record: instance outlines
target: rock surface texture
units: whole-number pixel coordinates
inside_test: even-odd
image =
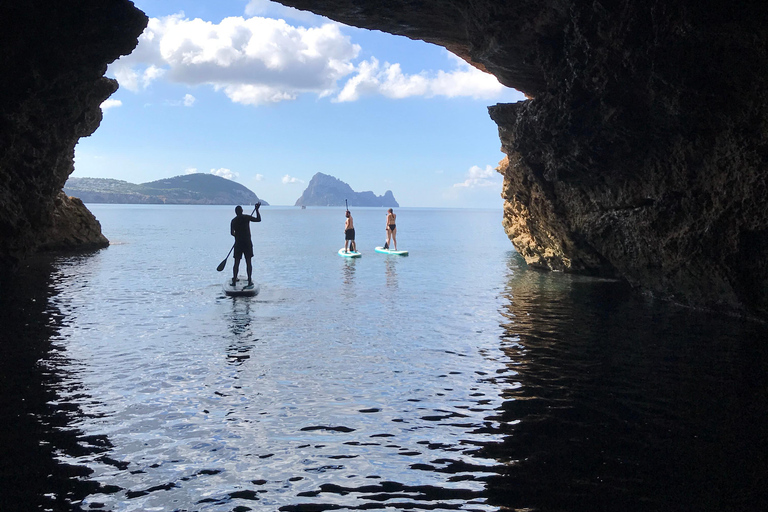
[[[9,268],[32,251],[48,248],[100,247],[108,243],[95,219],[80,201],[69,199],[60,192],[73,169],[74,147],[80,137],[90,135],[99,126],[101,119],[100,104],[117,89],[117,83],[103,76],[108,63],[132,51],[147,21],[146,16],[126,0],[29,0],[0,2],[0,18],[3,22],[3,30],[0,34],[0,173],[0,268]]]
[[[313,11],[350,25],[380,30],[441,45],[531,97],[527,102],[490,106],[490,115],[498,125],[505,158],[498,169],[504,176],[504,228],[517,249],[531,265],[549,269],[619,277],[658,296],[690,304],[768,317],[768,194],[766,166],[768,151],[768,3],[762,1],[636,0],[465,1],[281,0],[283,4]]]
[[[109,242],[102,233],[100,224],[79,198],[67,196],[64,192],[60,192],[56,197],[50,218],[49,228],[37,234],[38,250],[81,250],[96,249],[107,246]]]

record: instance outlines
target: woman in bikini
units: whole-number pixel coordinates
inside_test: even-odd
[[[389,242],[391,237],[394,247],[394,249],[397,250],[396,234],[396,214],[393,213],[393,209],[389,207],[386,219],[386,225],[387,241],[385,242],[384,249],[389,249]]]

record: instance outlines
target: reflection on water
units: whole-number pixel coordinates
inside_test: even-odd
[[[250,353],[259,340],[254,337],[251,326],[252,322],[251,311],[251,305],[254,298],[250,297],[231,297],[232,310],[230,320],[230,330],[232,334],[231,340],[226,350],[229,363],[238,366],[250,358]]]
[[[498,417],[505,440],[486,450],[506,465],[501,473],[489,480],[488,492],[492,502],[509,507],[548,510],[676,510],[768,510],[768,380],[765,371],[768,355],[765,326],[641,300],[620,284],[569,276],[523,272],[513,257],[504,296],[502,348],[512,372],[501,381],[505,400]]]
[[[106,455],[112,445],[105,435],[86,435],[75,426],[85,414],[81,408],[70,400],[74,397],[83,402],[97,402],[82,387],[78,381],[61,368],[61,363],[71,364],[66,358],[64,347],[56,341],[59,328],[69,320],[66,315],[50,301],[55,295],[54,283],[61,275],[47,261],[39,261],[18,272],[4,275],[0,281],[0,342],[0,489],[0,510],[72,510],[86,496],[97,492],[110,493],[118,489],[87,479],[92,472],[87,466],[62,462],[62,456],[71,460],[86,457],[108,464],[113,461]]]
[[[345,298],[352,300],[356,299],[356,293],[353,285],[354,285],[357,258],[344,258],[342,268],[342,277],[344,294]]]
[[[393,291],[397,291],[398,287],[398,282],[397,265],[396,261],[392,258],[385,258],[385,264],[386,284],[388,288],[392,289]]]

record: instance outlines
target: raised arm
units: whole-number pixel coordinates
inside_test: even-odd
[[[260,210],[261,203],[257,202],[255,206],[255,209],[256,217],[251,219],[252,222],[261,222]]]

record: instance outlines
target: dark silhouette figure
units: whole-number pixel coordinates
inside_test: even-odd
[[[259,210],[261,203],[257,202],[254,209],[256,217],[243,214],[243,209],[239,205],[235,208],[236,216],[231,222],[231,235],[235,237],[234,252],[234,261],[232,286],[236,285],[241,257],[245,256],[248,282],[248,285],[252,285],[252,266],[253,248],[250,229],[250,222],[261,222],[261,218]]]

